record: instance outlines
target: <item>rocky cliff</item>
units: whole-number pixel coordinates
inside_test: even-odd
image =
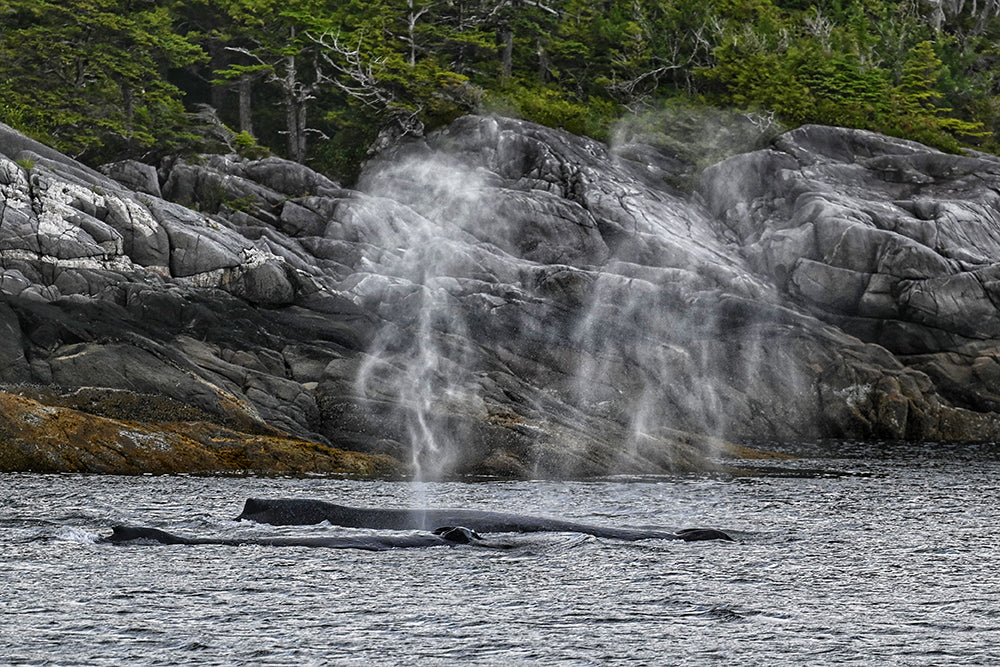
[[[983,441],[1000,437],[1000,263],[1000,161],[991,157],[946,155],[920,145],[860,131],[808,126],[782,135],[766,149],[732,157],[702,172],[693,191],[677,191],[678,160],[648,145],[615,147],[515,120],[469,116],[424,139],[392,147],[370,162],[355,189],[346,189],[302,166],[275,158],[251,161],[229,155],[171,159],[157,167],[124,161],[93,171],[0,125],[0,379],[4,384],[0,469],[116,471],[318,470],[373,474],[556,476],[658,472],[704,466],[726,440],[827,438]]]

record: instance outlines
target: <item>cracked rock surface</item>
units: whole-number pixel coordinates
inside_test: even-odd
[[[358,470],[384,474],[475,473],[518,477],[660,472],[708,467],[725,440],[826,438],[936,440],[996,439],[1000,434],[1000,160],[982,155],[955,156],[867,132],[809,126],[784,134],[765,150],[738,155],[705,170],[692,194],[668,185],[676,161],[648,146],[616,147],[519,121],[469,115],[427,138],[391,147],[372,160],[351,190],[297,164],[274,158],[251,162],[235,156],[170,159],[157,167],[124,161],[93,171],[0,125],[0,375],[20,416],[51,408],[119,422],[206,425],[171,440],[178,456],[136,455],[134,444],[147,441],[131,432],[121,455],[62,456],[67,469],[113,471],[118,460],[175,461],[171,470],[226,468],[332,470],[335,451]],[[225,429],[227,442],[281,437],[299,445],[270,446],[268,457],[205,454],[209,428]],[[26,445],[0,462],[22,470],[34,465]],[[64,436],[63,453],[87,446]]]

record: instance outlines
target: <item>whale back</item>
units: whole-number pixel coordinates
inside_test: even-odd
[[[713,540],[734,541],[732,537],[726,533],[722,531],[714,529],[698,528],[681,529],[675,533],[679,539],[686,541],[706,541]]]
[[[112,535],[100,539],[101,542],[114,543],[120,543],[138,540],[148,540],[166,544],[188,544],[191,542],[185,538],[155,528],[147,527],[127,526],[117,525],[112,527]]]
[[[245,503],[243,511],[235,520],[247,520],[275,525],[312,525],[328,521],[332,524],[350,527],[365,527],[354,519],[348,511],[350,508],[323,501],[300,499],[270,499],[248,498]]]
[[[624,540],[677,539],[688,541],[710,540],[714,539],[731,540],[724,532],[710,529],[688,529],[675,533],[662,530],[613,526],[600,526],[550,518],[471,509],[438,509],[370,508],[350,507],[313,499],[265,499],[251,498],[246,501],[243,512],[238,518],[276,525],[312,525],[326,521],[333,525],[348,527],[390,530],[434,530],[445,527],[462,526],[479,533],[511,532],[518,533],[549,532],[578,532],[598,537]]]
[[[97,540],[102,543],[114,543],[118,544],[131,542],[146,543],[153,542],[163,544],[239,546],[254,545],[277,547],[298,547],[365,550],[370,551],[384,551],[392,549],[420,548],[471,544],[479,546],[489,546],[479,540],[474,532],[461,527],[449,529],[449,535],[440,535],[428,533],[399,535],[395,534],[366,535],[304,536],[213,537],[183,537],[155,528],[140,526],[120,526],[114,526],[111,535]]]

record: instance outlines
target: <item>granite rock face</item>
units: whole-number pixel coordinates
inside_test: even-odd
[[[994,155],[943,155],[921,145],[859,131],[807,126],[781,136],[771,150],[735,157],[710,169],[703,178],[703,199],[743,251],[755,273],[766,277],[806,311],[862,340],[882,345],[907,367],[926,373],[947,403],[982,412],[996,411],[996,347],[1000,331],[1000,189],[1000,161]]]
[[[154,397],[246,438],[279,437],[372,456],[370,468],[385,474],[392,458],[415,474],[477,473],[524,477],[658,472],[705,466],[726,440],[792,438],[971,440],[1000,437],[1000,279],[1000,162],[988,156],[948,156],[920,145],[859,131],[807,126],[781,136],[767,149],[735,156],[704,171],[694,194],[671,188],[677,161],[646,145],[615,147],[519,121],[470,116],[427,138],[386,149],[367,166],[357,186],[349,190],[293,162],[221,156],[168,160],[158,168],[119,162],[94,172],[0,125],[0,382],[48,406],[84,390],[93,400],[58,405],[105,419],[169,422],[120,397]],[[131,408],[102,415],[103,395]]]

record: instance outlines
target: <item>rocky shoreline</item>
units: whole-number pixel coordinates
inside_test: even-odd
[[[998,439],[1000,421],[1000,159],[983,155],[956,156],[867,132],[809,125],[781,135],[765,149],[740,154],[702,171],[691,191],[674,187],[686,166],[650,145],[606,145],[521,121],[471,115],[428,137],[389,148],[371,161],[352,190],[288,160],[211,156],[173,158],[157,166],[122,161],[94,171],[0,125],[0,470],[99,472],[321,472],[384,476],[477,474],[524,478],[653,473],[702,469],[742,439],[892,439],[918,442]]]

